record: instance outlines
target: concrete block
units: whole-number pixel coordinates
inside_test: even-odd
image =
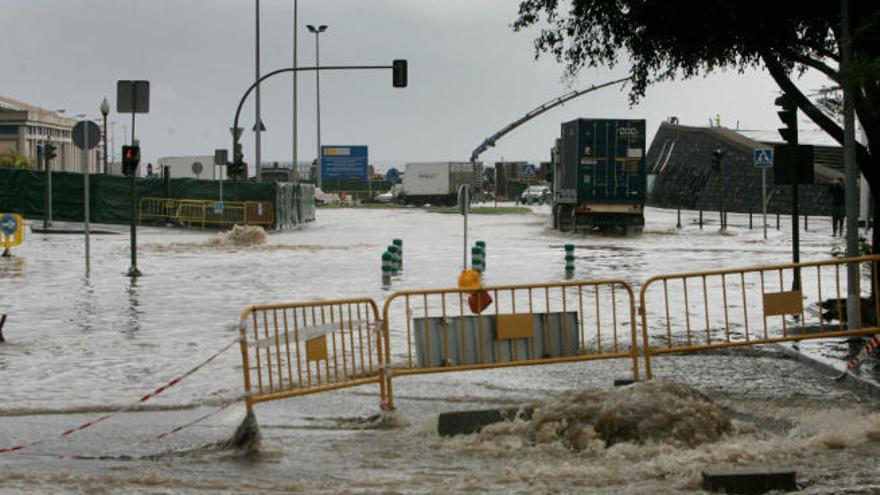
[[[702,471],[703,486],[705,490],[730,494],[762,494],[773,490],[790,491],[798,490],[796,482],[796,471],[788,469],[772,470],[732,471]]]
[[[509,408],[505,409],[498,409],[441,413],[438,418],[438,434],[441,436],[451,436],[463,434],[470,434],[478,432],[485,426],[504,421],[512,421],[518,417],[525,420],[531,419],[533,411],[531,408]]]

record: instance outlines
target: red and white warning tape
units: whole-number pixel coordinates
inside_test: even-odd
[[[873,336],[859,353],[848,362],[847,371],[851,371],[856,368],[880,346],[880,337]]]
[[[89,428],[112,417],[116,414],[129,412],[137,409],[146,401],[159,395],[180,382],[208,364],[241,340],[237,338],[208,358],[189,370],[173,379],[166,384],[157,388],[152,392],[141,397],[136,404],[122,409],[113,414],[105,415],[64,431],[60,436],[66,437],[72,434]],[[43,438],[26,444],[20,444],[5,448],[0,448],[0,453],[16,452],[45,442],[55,436]]]
[[[865,359],[871,356],[878,347],[880,347],[880,337],[873,336],[859,353],[850,360],[845,371],[833,379],[838,381],[844,378],[849,373],[856,369]]]

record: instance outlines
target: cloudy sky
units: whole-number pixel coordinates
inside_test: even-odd
[[[563,80],[563,67],[547,56],[535,61],[532,43],[535,32],[514,33],[510,27],[519,2],[508,0],[299,0],[299,65],[314,65],[315,41],[306,24],[328,24],[320,43],[322,65],[387,64],[397,57],[409,60],[409,88],[392,89],[390,71],[322,73],[321,82],[322,139],[325,144],[368,144],[371,162],[381,169],[409,161],[462,160],[487,136],[542,103],[571,90],[601,83],[626,75],[626,64],[611,70],[585,70],[576,81]],[[165,156],[212,154],[214,149],[231,147],[229,129],[239,97],[255,77],[255,0],[4,0],[0,26],[5,41],[0,45],[3,74],[0,94],[50,109],[66,109],[68,116],[87,112],[99,118],[99,104],[105,95],[115,108],[115,81],[122,79],[151,80],[151,113],[138,116],[136,127],[146,161]],[[511,133],[480,159],[546,160],[561,122],[577,118],[646,118],[650,138],[663,119],[676,115],[682,124],[702,125],[718,113],[724,126],[773,130],[778,122],[772,102],[779,90],[765,72],[730,72],[684,82],[667,83],[653,87],[636,107],[630,107],[625,89],[602,89],[547,113]],[[263,86],[263,161],[290,161],[292,154],[292,76],[280,75]],[[262,73],[292,65],[293,0],[262,0]],[[313,160],[316,147],[315,76],[311,73],[299,77],[299,159]],[[130,133],[130,116],[115,113],[111,112],[117,148],[123,144],[123,125]],[[247,161],[253,162],[253,133],[249,131],[243,142]],[[242,124],[249,130],[253,125],[253,104],[246,105]],[[823,83],[817,76],[802,82],[805,89],[816,89]]]

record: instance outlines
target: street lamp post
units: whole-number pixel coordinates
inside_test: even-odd
[[[316,60],[315,64],[316,68],[316,100],[317,126],[316,130],[317,134],[317,186],[320,190],[322,186],[322,171],[321,144],[320,105],[320,73],[319,50],[319,35],[327,30],[327,25],[321,25],[316,28],[314,25],[307,25],[308,30],[316,35]]]
[[[259,83],[256,88],[255,99],[255,119],[256,123],[254,128],[255,132],[255,167],[257,180],[261,181],[261,133],[262,129],[260,95]],[[255,80],[259,81],[261,76],[260,71],[260,0],[256,0],[256,26],[255,35],[256,39],[255,44]]]
[[[298,135],[297,122],[298,111],[297,106],[298,89],[297,87],[298,73],[293,71],[293,77],[292,94],[293,98],[292,147],[292,174],[296,180],[298,167],[297,164],[298,157],[297,140]],[[293,5],[293,68],[297,68],[297,55],[298,49],[297,45],[298,23],[298,1],[294,0]]]
[[[107,155],[108,151],[107,142],[107,118],[110,110],[110,106],[105,96],[100,106],[100,110],[102,114],[103,118],[103,173],[106,175],[108,172],[108,164]]]

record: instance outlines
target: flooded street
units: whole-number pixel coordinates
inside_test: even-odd
[[[266,245],[244,248],[210,245],[214,232],[140,227],[138,265],[144,276],[133,282],[124,275],[130,263],[126,228],[111,226],[123,234],[92,237],[92,277],[84,279],[83,244],[80,236],[30,234],[10,259],[0,259],[0,312],[9,314],[0,351],[0,449],[24,443],[25,450],[0,454],[0,493],[244,493],[266,491],[286,493],[662,493],[699,492],[701,469],[782,466],[796,469],[805,493],[880,493],[880,409],[876,400],[850,391],[771,346],[655,358],[656,380],[691,385],[730,416],[732,428],[718,440],[693,446],[664,442],[599,444],[597,440],[576,451],[560,441],[539,442],[514,430],[442,439],[435,431],[440,412],[544,402],[568,390],[608,390],[615,379],[631,376],[630,362],[619,360],[402,377],[394,381],[397,411],[390,427],[365,420],[379,411],[377,387],[367,386],[259,404],[255,408],[263,437],[261,454],[246,457],[216,446],[230,437],[245,413],[241,401],[216,412],[242,395],[241,357],[237,344],[165,392],[139,405],[139,399],[237,341],[239,315],[250,304],[360,297],[381,301],[395,290],[454,287],[462,262],[461,216],[413,209],[320,209],[317,221],[299,230],[269,233]],[[751,231],[745,215],[730,215],[728,234],[717,233],[717,215],[700,231],[694,211],[684,213],[684,228],[677,231],[675,211],[648,209],[644,234],[625,237],[563,234],[550,229],[550,207],[536,206],[529,215],[470,215],[468,241],[487,241],[486,285],[564,281],[564,243],[576,244],[577,279],[623,279],[636,289],[652,275],[789,262],[791,257],[787,218],[778,232],[773,217],[765,242],[757,214]],[[801,238],[802,262],[829,258],[834,245],[829,218],[812,218]],[[404,271],[387,287],[381,282],[381,254],[395,237],[404,240]],[[801,346],[842,369],[847,358],[846,344],[827,342]],[[209,418],[159,440],[155,436],[209,414]],[[67,429],[111,414],[89,429],[62,436]]]

